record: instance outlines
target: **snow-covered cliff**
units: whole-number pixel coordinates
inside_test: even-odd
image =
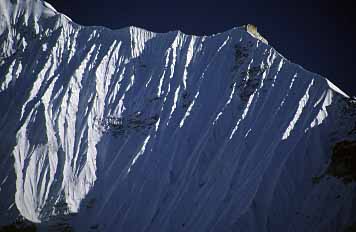
[[[50,5],[39,0],[0,0],[0,226],[11,225],[24,226],[21,217],[36,224],[37,228],[61,230],[65,227],[80,231],[331,231],[341,231],[356,220],[355,177],[350,168],[337,158],[348,153],[348,163],[355,165],[356,123],[356,101],[349,97],[326,79],[290,62],[268,45],[252,36],[243,28],[235,28],[223,33],[199,37],[176,31],[165,33],[155,33],[134,27],[112,30],[101,27],[84,27],[76,24],[67,17],[55,11]]]

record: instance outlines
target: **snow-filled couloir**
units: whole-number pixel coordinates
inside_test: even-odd
[[[0,227],[36,227],[40,229],[86,231],[234,231],[252,232],[273,231],[342,231],[356,222],[355,173],[356,127],[356,102],[323,77],[308,71],[284,58],[259,35],[240,27],[218,34],[207,36],[187,35],[179,31],[156,33],[134,27],[112,30],[102,27],[86,27],[78,25],[40,0],[0,0]]]

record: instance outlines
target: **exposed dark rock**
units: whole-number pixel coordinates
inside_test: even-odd
[[[184,108],[188,108],[189,106],[192,102],[191,95],[187,92],[189,91],[184,91],[182,95],[182,107]]]
[[[235,63],[236,65],[240,65],[244,63],[249,54],[249,48],[245,47],[241,45],[237,44],[236,46],[235,44]]]
[[[356,181],[356,141],[343,141],[336,143],[333,149],[332,157],[331,158],[331,162],[326,172],[326,174],[339,178],[345,183]]]
[[[265,70],[269,67],[267,65],[263,66],[257,66],[249,68],[247,71],[240,73],[243,78],[238,87],[240,91],[239,91],[241,99],[246,102],[253,93],[258,87],[260,84],[261,80],[261,76]]]
[[[161,98],[163,97],[156,96],[150,99],[149,100],[150,104],[151,103],[155,101],[163,99]]]
[[[31,222],[27,220],[22,217],[19,217],[13,224],[2,226],[4,227],[0,227],[0,232],[33,232],[37,231],[36,224]]]
[[[343,231],[346,232],[356,232],[356,223],[354,224],[353,224],[349,226],[347,226],[347,228]]]
[[[107,117],[103,119],[99,119],[99,124],[103,129],[106,133],[107,132],[111,133],[114,137],[121,135],[122,135],[128,132],[137,131],[141,131],[146,129],[150,129],[151,127],[155,125],[159,118],[159,115],[157,114],[151,116],[147,116],[145,115],[141,112],[137,112],[131,115],[130,115],[118,117],[112,116],[107,116]]]
[[[65,201],[64,198],[60,198],[62,199],[56,204],[54,209],[56,214],[55,216],[50,216],[46,222],[45,224],[45,228],[49,231],[72,232],[74,230],[71,224],[71,221],[75,215],[76,214],[70,213],[68,205]]]

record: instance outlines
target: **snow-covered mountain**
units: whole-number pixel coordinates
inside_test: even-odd
[[[78,25],[40,0],[0,0],[0,229],[26,228],[59,231],[69,230],[80,231],[218,231],[262,232],[267,231],[342,231],[356,222],[356,101],[348,96],[326,79],[290,62],[269,45],[265,39],[247,26],[234,28],[226,32],[208,36],[187,35],[179,31],[156,33],[134,27],[112,30],[102,27],[86,27]]]

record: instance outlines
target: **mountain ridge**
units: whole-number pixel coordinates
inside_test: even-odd
[[[174,33],[181,33],[186,36],[203,37],[212,37],[217,36],[221,34],[229,34],[235,30],[239,30],[248,31],[248,34],[265,43],[268,44],[268,42],[263,36],[259,34],[255,25],[251,24],[247,24],[239,26],[234,27],[225,31],[215,33],[211,34],[201,35],[188,34],[180,30],[175,30],[164,32],[156,32],[146,29],[142,27],[132,25],[126,27],[115,29],[110,28],[103,26],[97,25],[93,25],[85,26],[78,24],[66,15],[58,11],[49,3],[43,0],[14,0],[13,4],[11,0],[1,0],[3,5],[16,5],[20,2],[24,2],[29,3],[25,8],[23,3],[20,8],[15,10],[16,14],[20,13],[17,11],[24,11],[25,18],[29,19],[31,17],[35,17],[34,21],[39,20],[39,18],[44,17],[58,16],[65,18],[60,20],[60,23],[70,23],[76,26],[96,30],[107,30],[113,33],[118,33],[126,31],[136,31],[134,30],[142,31],[149,34],[156,35],[160,35]],[[12,17],[8,15],[8,9],[1,13],[1,8],[6,9],[7,7],[2,6],[0,9],[0,15],[4,15],[8,22],[8,18],[14,18],[15,21],[18,17]],[[331,82],[329,81],[332,85],[332,88],[336,91],[348,97],[350,96],[345,93],[339,88]],[[283,58],[291,62],[288,58],[285,57],[277,51],[280,56],[283,56]],[[307,70],[303,66],[296,64],[302,68],[310,72],[313,73],[313,71]],[[33,9],[33,8],[38,10],[31,10],[27,13],[26,9]],[[0,32],[5,29],[0,26]],[[322,76],[323,78],[327,79],[326,77]],[[33,7],[29,7],[30,4]],[[9,26],[9,23],[6,24]]]
[[[45,19],[36,16],[43,10],[39,9],[33,21],[17,12],[12,30],[1,26],[0,44],[4,45],[0,62],[0,129],[0,153],[5,154],[0,161],[1,199],[7,199],[0,204],[0,225],[11,224],[18,215],[44,226],[55,226],[61,223],[81,231],[115,229],[126,231],[231,231],[279,231],[333,231],[352,223],[354,184],[346,185],[336,177],[341,173],[330,170],[327,178],[313,179],[323,174],[331,160],[333,144],[346,139],[354,141],[353,100],[326,79],[288,61],[270,46],[259,41],[244,30],[237,28],[211,36],[192,36],[179,32],[155,33],[133,27],[114,30],[101,27],[83,27],[48,11]],[[340,201],[327,200],[342,195]],[[41,5],[42,1],[26,1]],[[2,0],[0,6],[10,2]]]

